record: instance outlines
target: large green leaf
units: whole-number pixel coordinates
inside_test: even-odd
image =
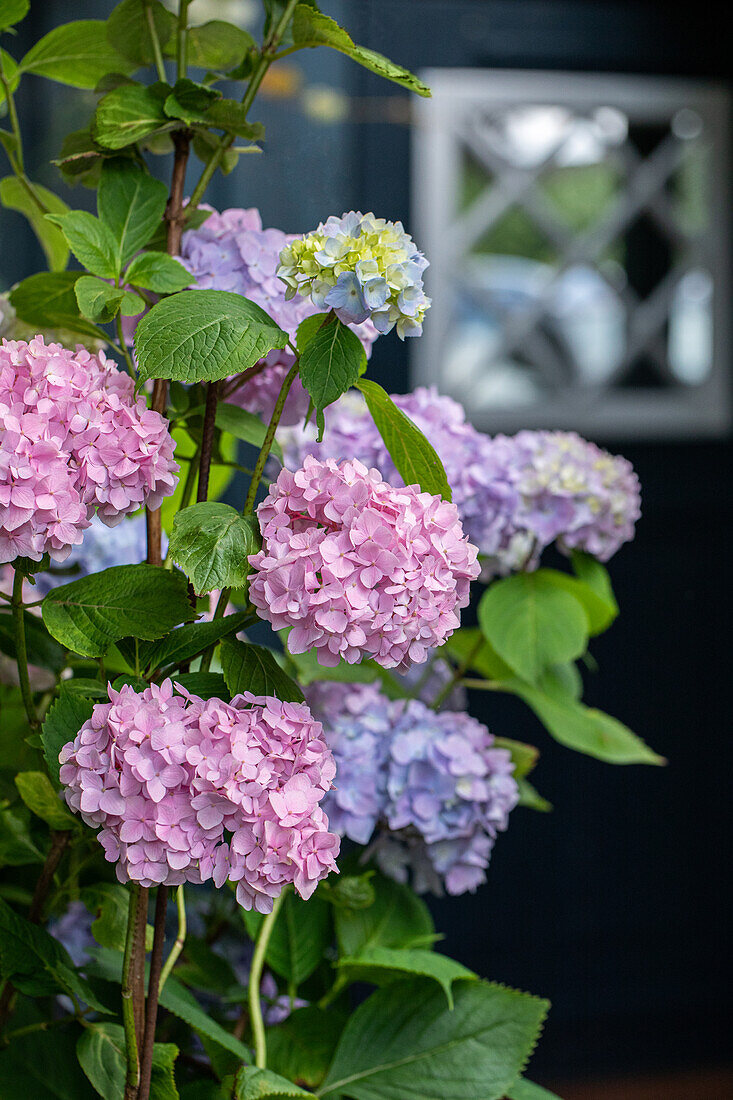
[[[165,211],[168,192],[166,185],[153,177],[137,162],[126,158],[114,157],[103,164],[97,199],[99,218],[110,230],[117,244],[119,260],[123,266],[142,248],[146,245],[160,224]]]
[[[317,894],[306,902],[289,892],[285,898],[270,938],[266,955],[266,964],[282,977],[298,986],[312,974],[320,963],[324,953],[332,939],[331,906]],[[264,917],[256,912],[242,910],[242,916],[249,935],[255,941]]]
[[[74,255],[91,274],[112,279],[119,275],[121,267],[118,251],[112,232],[106,224],[86,211],[71,211],[64,214],[46,216],[47,221],[59,226]]]
[[[105,21],[97,20],[82,20],[64,24],[55,28],[34,44],[20,63],[20,70],[79,88],[94,89],[101,79],[109,73],[129,73],[136,67],[123,57],[108,40]]]
[[[425,948],[390,948],[375,946],[363,950],[359,955],[340,958],[337,965],[340,971],[349,981],[364,981],[379,985],[408,976],[426,977],[437,982],[444,991],[449,1007],[454,1007],[453,983],[458,980],[476,980],[476,975],[461,964],[446,956]]]
[[[548,695],[530,685],[515,680],[508,683],[505,687],[525,700],[555,739],[567,747],[610,763],[621,764],[665,764],[665,759],[654,752],[635,734],[622,723],[608,714],[594,708],[587,707],[570,699],[561,700]]]
[[[536,683],[544,669],[551,665],[575,659],[583,653],[587,644],[588,622],[584,608],[573,595],[558,588],[540,573],[521,573],[493,583],[481,598],[478,609],[479,624],[485,637],[501,658],[527,681]]]
[[[426,905],[407,885],[395,882],[381,875],[375,875],[371,882],[374,889],[374,901],[371,906],[350,908],[340,907],[335,910],[336,932],[341,956],[354,957],[379,947],[392,948],[407,948],[426,945],[436,938],[433,922]]]
[[[0,32],[4,31],[22,21],[28,13],[30,5],[30,0],[0,0]]]
[[[417,484],[423,491],[442,496],[445,500],[452,501],[451,489],[441,459],[424,435],[417,427],[395,404],[383,388],[371,380],[361,378],[357,383],[357,387],[363,394],[372,417],[386,447],[406,485]]]
[[[250,49],[255,46],[255,41],[248,32],[231,23],[218,20],[213,20],[189,29],[187,45],[188,51],[188,62],[190,66],[220,71],[233,68],[239,64]],[[175,49],[172,45],[170,53]]]
[[[242,371],[252,366],[274,348],[285,348],[288,337],[261,308],[240,295],[224,291],[206,289],[184,291],[164,299],[153,307],[137,326],[134,339],[140,378],[163,377],[190,383],[217,380]]]
[[[125,1090],[126,1067],[125,1038],[122,1025],[104,1022],[92,1024],[84,1030],[77,1043],[76,1050],[79,1063],[96,1091],[105,1100],[120,1100]],[[173,1076],[173,1065],[179,1049],[173,1044],[156,1043],[153,1050],[150,1096],[151,1100],[174,1100],[178,1097]]]
[[[319,431],[319,439],[322,438],[324,423],[323,410],[356,383],[366,362],[364,348],[356,335],[338,319],[334,319],[320,327],[304,346],[300,358],[300,377],[315,406]]]
[[[143,312],[146,308],[144,300],[137,295],[122,288],[116,287],[105,280],[95,276],[83,275],[75,283],[74,290],[81,313],[93,321],[105,323],[111,320],[119,313],[125,316],[134,316]]]
[[[164,46],[174,33],[176,24],[174,15],[166,9],[159,0],[123,0],[114,8],[107,21],[107,36],[112,46],[131,62],[141,66],[152,64],[155,58],[149,20],[151,19],[159,42]]]
[[[587,615],[590,635],[600,634],[608,628],[618,614],[618,608],[612,593],[602,592],[597,586],[558,570],[544,568],[537,571],[537,575],[541,576],[543,580],[574,596],[583,607]]]
[[[226,638],[221,645],[221,663],[225,679],[232,696],[248,691],[258,696],[275,696],[284,701],[302,702],[304,697],[299,687],[279,666],[272,651],[262,646]]]
[[[43,619],[52,637],[83,656],[102,656],[114,641],[130,636],[146,640],[157,640],[179,623],[189,621],[195,616],[188,600],[187,580],[183,574],[175,570],[163,570],[155,566],[143,564],[128,566],[116,566],[53,589],[45,598],[42,607]]]
[[[393,81],[405,88],[422,96],[430,96],[430,89],[412,73],[380,54],[355,44],[348,33],[333,20],[309,4],[301,3],[296,6],[292,30],[295,45],[302,47],[328,46],[345,54],[355,61],[386,79]]]
[[[19,284],[11,291],[10,300],[21,320],[40,330],[47,328],[62,328],[78,334],[107,342],[108,337],[104,330],[81,317],[74,289],[79,272],[60,272],[40,273],[30,276]]]
[[[262,1069],[247,1065],[241,1067],[236,1076],[233,1095],[234,1100],[263,1100],[270,1097],[312,1097],[312,1093],[307,1092],[303,1089],[268,1069]]]
[[[26,806],[38,817],[55,830],[78,830],[80,821],[72,815],[44,772],[34,771],[22,771],[15,778],[15,783],[21,798]]]
[[[98,104],[92,127],[92,136],[98,144],[110,149],[122,149],[159,130],[170,130],[177,124],[165,115],[163,109],[163,98],[156,87],[136,84],[123,84],[107,93]]]
[[[525,1078],[521,1078],[511,1086],[507,1093],[507,1100],[561,1100],[557,1095],[542,1087],[529,1081]]]
[[[146,252],[134,258],[125,272],[125,282],[143,289],[148,289],[160,294],[168,294],[180,291],[191,285],[193,277],[182,264],[172,257],[160,252]]]
[[[500,1100],[522,1070],[535,1044],[548,1007],[548,1002],[500,986],[477,981],[460,983],[456,988],[454,1009],[447,1009],[443,992],[419,981],[397,982],[373,994],[352,1016],[342,1036],[326,1080],[316,1093],[319,1097],[343,1093],[356,1100],[403,1100],[410,1095],[425,1100]]]
[[[22,213],[28,220],[45,253],[50,270],[55,271],[64,271],[69,257],[69,248],[63,235],[59,229],[48,222],[19,179],[12,175],[0,181],[0,201],[5,207]],[[50,190],[38,184],[34,184],[33,188],[50,213],[62,214],[69,210],[67,204]]]
[[[117,950],[124,950],[129,909],[129,893],[125,887],[117,883],[99,883],[82,888],[81,899],[87,908],[96,917],[91,925],[92,935],[99,945]]]
[[[227,635],[240,631],[252,622],[252,616],[245,610],[208,622],[191,623],[178,628],[159,641],[145,646],[141,656],[141,666],[150,669],[159,668],[169,665],[179,665],[195,657]]]
[[[98,1100],[98,1093],[93,1089],[78,1062],[73,1038],[80,1033],[81,1029],[73,1026],[47,1030],[43,1035],[41,1043],[36,1033],[27,1034],[13,1039],[8,1048],[0,1052],[0,1080],[2,1084],[2,1100]]]
[[[41,736],[44,754],[49,771],[57,782],[59,777],[59,754],[63,746],[74,739],[82,725],[91,717],[94,705],[94,700],[62,687],[58,698],[49,709],[43,723]]]
[[[291,1081],[298,1081],[311,1088],[318,1086],[324,1079],[347,1017],[332,1004],[328,1009],[321,1009],[313,1005],[296,1010],[282,1023],[267,1030],[267,1049],[268,1065],[275,1071]]]
[[[180,685],[185,690],[204,699],[217,698],[229,701],[230,695],[223,676],[216,673],[195,672],[175,675],[175,683]]]
[[[198,596],[221,588],[242,588],[251,570],[247,556],[256,553],[260,546],[259,528],[254,516],[243,516],[238,510],[227,504],[213,501],[206,501],[189,506],[176,514],[169,545],[169,555],[189,578]]]

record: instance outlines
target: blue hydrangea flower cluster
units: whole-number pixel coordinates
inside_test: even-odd
[[[370,318],[379,333],[387,333],[395,326],[400,337],[421,335],[424,316],[431,302],[424,292],[422,274],[429,263],[399,222],[395,223],[353,211],[339,217],[332,216],[314,231],[288,243],[281,253],[278,274],[288,287],[287,296],[292,299],[296,294],[309,299],[321,310],[332,309],[344,324],[360,323]]]
[[[605,561],[634,536],[635,523],[640,515],[640,487],[631,464],[570,432],[523,431],[514,436],[489,437],[468,423],[461,405],[431,388],[419,387],[408,395],[392,395],[396,404],[424,433],[442,459],[466,535],[480,550],[483,580],[538,566],[543,550],[554,543],[564,552],[579,548]],[[323,441],[317,444],[315,426],[283,429],[278,436],[283,446],[286,467],[296,470],[308,455],[339,460],[354,456],[394,485],[402,482],[361,396],[352,390],[325,410],[326,431]]]
[[[327,742],[338,765],[333,789],[324,801],[331,828],[360,844],[371,843],[374,856],[382,871],[401,882],[410,877],[417,892],[460,894],[475,889],[483,882],[496,835],[507,827],[509,814],[519,799],[510,752],[494,745],[494,738],[483,725],[465,713],[445,711],[437,714],[419,700],[390,700],[375,684],[316,683],[309,688],[309,705],[323,723]]]

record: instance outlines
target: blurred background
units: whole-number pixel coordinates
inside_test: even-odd
[[[600,671],[587,673],[587,700],[622,719],[670,760],[666,769],[614,768],[560,748],[516,699],[473,697],[471,710],[500,735],[535,742],[543,754],[533,779],[556,809],[547,816],[520,809],[496,847],[488,882],[476,895],[433,904],[448,952],[488,977],[550,997],[554,1007],[533,1063],[533,1077],[568,1098],[700,1100],[733,1096],[733,1076],[725,1028],[730,981],[727,928],[731,893],[730,676],[725,637],[732,617],[727,538],[731,527],[730,134],[731,97],[725,37],[709,9],[619,0],[324,0],[322,7],[362,43],[419,72],[433,87],[434,99],[417,101],[331,50],[305,51],[274,66],[252,115],[268,128],[263,155],[242,158],[238,170],[213,185],[208,200],[217,207],[258,206],[265,225],[304,232],[329,215],[353,208],[403,220],[431,261],[427,288],[435,300],[423,340],[405,346],[393,334],[377,342],[369,373],[392,393],[429,383],[461,401],[476,426],[489,433],[535,427],[574,429],[632,460],[642,480],[644,513],[636,539],[609,566],[622,617],[593,647]],[[61,135],[86,123],[94,97],[28,77],[18,96],[29,174],[78,207],[94,208],[92,192],[65,188],[49,160],[58,155]],[[1,210],[0,290],[44,266],[40,252],[22,216]],[[37,1],[9,50],[18,56],[49,28],[72,17],[105,18],[112,0]],[[192,19],[231,18],[254,31],[261,18],[257,0],[195,0]]]

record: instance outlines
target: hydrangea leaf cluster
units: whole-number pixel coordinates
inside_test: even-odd
[[[496,835],[507,827],[509,815],[519,797],[509,750],[495,746],[493,737],[481,723],[463,712],[435,712],[419,700],[390,700],[377,685],[318,683],[308,689],[309,704],[323,722],[327,740],[336,761],[337,779],[324,804],[332,828],[361,845],[373,841],[375,858],[383,872],[402,882],[410,877],[417,892],[460,894],[475,889],[483,882]]]
[[[165,418],[147,407],[144,397],[135,398],[133,380],[107,360],[103,351],[93,354],[79,346],[75,352],[37,337],[29,341],[3,341],[0,350],[0,563],[23,556],[38,562],[46,552],[61,562],[81,540],[95,513],[109,527],[144,505],[155,508],[175,489],[178,468],[173,459],[174,446]]]
[[[465,532],[481,553],[484,579],[522,569],[536,569],[544,549],[555,542],[561,550],[581,549],[605,561],[634,536],[634,525],[640,514],[640,485],[630,463],[569,432],[523,431],[514,436],[489,437],[468,423],[461,405],[431,388],[420,387],[410,394],[392,396],[396,404],[423,431],[443,462]],[[280,433],[286,467],[296,470],[310,454],[321,460],[355,457],[394,484],[401,480],[361,396],[351,390],[325,411],[326,432],[323,441],[317,444],[315,426],[289,427]]]
[[[310,896],[321,878],[335,869],[340,839],[328,831],[327,819],[320,805],[336,772],[333,758],[307,706],[244,693],[227,703],[217,698],[203,700],[184,691],[176,695],[170,679],[138,693],[130,686],[109,690],[110,703],[98,704],[75,738],[62,748],[60,776],[68,805],[91,826],[100,827],[99,838],[108,860],[115,863],[119,881],[136,881],[147,887],[212,880],[218,888],[228,880],[236,884],[237,900],[245,908],[267,913],[284,886],[292,883],[304,899]]]
[[[396,327],[399,338],[421,335],[423,320],[431,301],[424,292],[422,274],[429,263],[399,222],[393,222],[352,211],[339,218],[332,216],[314,231],[289,242],[282,251],[277,273],[287,285],[289,299],[297,295],[309,299],[321,310],[332,309],[344,324],[353,324],[371,320],[378,332],[384,334]]]
[[[316,648],[319,664],[336,665],[341,658],[353,664],[368,656],[384,667],[405,669],[426,659],[429,650],[442,644],[460,624],[459,611],[468,604],[470,583],[478,576],[477,550],[464,535],[455,505],[412,487],[394,488],[359,462],[322,462],[308,456],[298,472],[282,471],[257,512],[263,540],[263,550],[248,559],[255,570],[250,583],[250,599],[261,615],[277,629],[291,628],[287,645],[294,654]]]
[[[305,318],[318,312],[316,305],[304,298],[287,298],[285,285],[277,276],[280,254],[294,237],[274,228],[263,228],[259,212],[255,209],[232,208],[219,213],[214,210],[199,228],[183,233],[180,260],[196,279],[195,287],[224,290],[243,295],[257,304],[295,341],[298,326]],[[270,417],[283,381],[294,360],[293,352],[287,348],[269,352],[261,365],[264,369],[252,374],[244,386],[234,391],[230,399],[250,412]],[[310,399],[297,379],[288,396],[282,419],[282,424],[292,424],[305,417]],[[354,327],[369,356],[372,344],[378,333],[374,326],[367,321]]]

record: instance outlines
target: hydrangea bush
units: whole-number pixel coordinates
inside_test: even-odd
[[[334,48],[413,94],[430,95],[415,75],[355,41],[311,0],[263,0],[262,41],[223,21],[197,22],[195,0],[122,0],[107,18],[53,28],[23,56],[14,57],[12,31],[28,14],[30,0],[0,0],[0,108],[6,119],[0,138],[10,171],[0,183],[2,205],[28,219],[49,264],[0,296],[0,701],[4,744],[0,769],[0,1093],[9,1100],[39,1094],[111,1100],[210,1100],[312,1096],[348,1100],[529,1100],[550,1095],[523,1076],[549,1004],[474,973],[439,950],[426,896],[491,889],[490,853],[516,814],[551,809],[528,779],[540,752],[492,720],[490,730],[468,712],[474,690],[518,695],[538,718],[547,751],[578,751],[615,765],[662,762],[623,722],[584,705],[577,663],[618,611],[604,564],[632,537],[640,512],[639,484],[631,465],[568,432],[526,432],[491,438],[473,429],[460,405],[430,389],[392,397],[369,377],[369,357],[379,336],[417,337],[431,317],[423,277],[429,262],[400,223],[359,211],[327,216],[318,227],[265,228],[256,209],[213,210],[203,202],[210,179],[260,144],[264,128],[249,116],[264,76],[278,58],[312,47]],[[97,94],[89,126],[62,139],[54,163],[67,183],[87,185],[76,210],[27,174],[15,95],[18,84],[42,77]],[[548,568],[544,554],[554,545],[563,568]]]

